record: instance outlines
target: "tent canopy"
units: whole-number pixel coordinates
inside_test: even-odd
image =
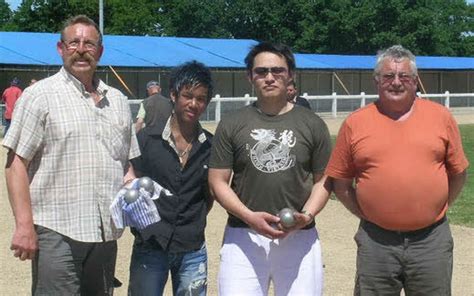
[[[99,64],[103,66],[138,67],[173,67],[187,61],[195,59],[213,68],[230,68],[245,69],[244,59],[251,46],[255,45],[258,41],[246,39],[223,39],[133,36],[108,35],[104,37],[104,53]],[[58,33],[0,32],[0,65],[24,65],[47,66],[62,66],[62,60],[56,50],[56,44],[60,38]],[[375,56],[348,55],[306,54],[295,54],[297,68],[308,70],[372,70],[375,64]],[[462,57],[448,57],[418,56],[417,61],[418,68],[425,70],[474,70],[474,58]]]

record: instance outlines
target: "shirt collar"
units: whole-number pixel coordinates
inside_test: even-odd
[[[173,113],[168,119],[162,133],[162,138],[170,143],[173,143],[171,137],[171,119],[173,115]],[[197,140],[202,144],[203,143],[207,140],[207,137],[200,123],[198,121],[198,136]]]
[[[60,72],[66,80],[71,82],[76,89],[82,94],[84,95],[89,94],[82,82],[81,82],[64,68],[64,67],[65,66],[61,67]],[[106,95],[108,91],[108,86],[104,83],[94,74],[93,83],[96,89],[97,94],[99,95],[101,99],[106,96]]]

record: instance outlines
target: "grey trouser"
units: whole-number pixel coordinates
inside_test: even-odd
[[[399,296],[403,287],[406,296],[412,296],[451,295],[451,285],[453,261],[453,241],[447,219],[444,218],[438,222],[424,229],[408,232],[389,231],[367,221],[361,221],[355,239],[358,247],[357,256],[357,269],[354,295],[371,296],[369,295]]]
[[[88,243],[76,241],[47,228],[40,226],[35,226],[38,237],[39,250],[35,258],[32,262],[32,295],[112,295],[115,265],[117,252],[117,245],[116,241],[103,242],[99,243]]]

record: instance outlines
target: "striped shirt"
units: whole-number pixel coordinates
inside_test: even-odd
[[[123,177],[128,165],[128,160],[136,157],[140,154],[131,120],[131,114],[127,99],[122,93],[97,79],[96,84],[100,100],[96,105],[91,95],[80,82],[63,68],[55,75],[40,81],[25,90],[17,103],[10,129],[2,144],[12,150],[18,155],[30,161],[28,172],[30,180],[30,192],[34,223],[46,227],[75,240],[85,242],[98,242],[118,239],[122,232],[114,227],[109,210],[112,200],[123,184]]]

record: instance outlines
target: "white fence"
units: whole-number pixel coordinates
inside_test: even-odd
[[[358,95],[339,95],[335,93],[331,95],[309,95],[305,92],[302,96],[308,100],[311,106],[312,110],[323,116],[328,116],[336,118],[339,116],[345,116],[349,113],[374,101],[378,98],[378,95],[368,95],[363,92]],[[201,121],[208,122],[219,122],[222,117],[226,114],[251,103],[256,100],[256,97],[252,97],[248,94],[242,97],[222,97],[218,94],[213,98],[206,111],[201,117]],[[418,93],[417,96],[437,102],[449,108],[464,109],[468,112],[474,112],[474,93],[450,93],[448,91],[442,94],[424,94]],[[142,100],[130,100],[133,115],[137,113],[139,104]]]
[[[324,116],[330,116],[335,118],[342,115],[345,115],[378,99],[378,95],[369,95],[362,93],[359,95],[339,95],[335,93],[331,95],[318,96],[314,96],[304,93],[302,96],[306,98],[309,102],[313,111]],[[201,120],[219,122],[223,115],[236,109],[249,104],[256,100],[256,97],[252,97],[248,95],[241,97],[222,97],[216,95],[208,106],[207,111],[201,118]],[[470,112],[474,105],[474,93],[452,93],[446,92],[442,94],[424,94],[418,93],[418,96],[424,98],[437,102],[449,108],[460,108]]]
[[[330,116],[336,118],[342,114],[345,115],[376,100],[379,95],[368,95],[362,92],[360,95],[339,95],[335,93],[331,95],[315,96],[304,93],[302,96],[306,98],[310,103],[312,110],[324,116]],[[257,99],[248,95],[241,97],[223,97],[216,95],[212,100],[205,113],[201,118],[202,121],[219,122],[223,115],[249,104]],[[469,112],[474,112],[474,93],[451,93],[447,91],[442,94],[424,94],[418,93],[418,96],[440,103],[449,108],[464,109]],[[141,100],[129,100],[133,116],[135,118]],[[0,105],[0,109],[3,123],[3,117],[4,105]]]

